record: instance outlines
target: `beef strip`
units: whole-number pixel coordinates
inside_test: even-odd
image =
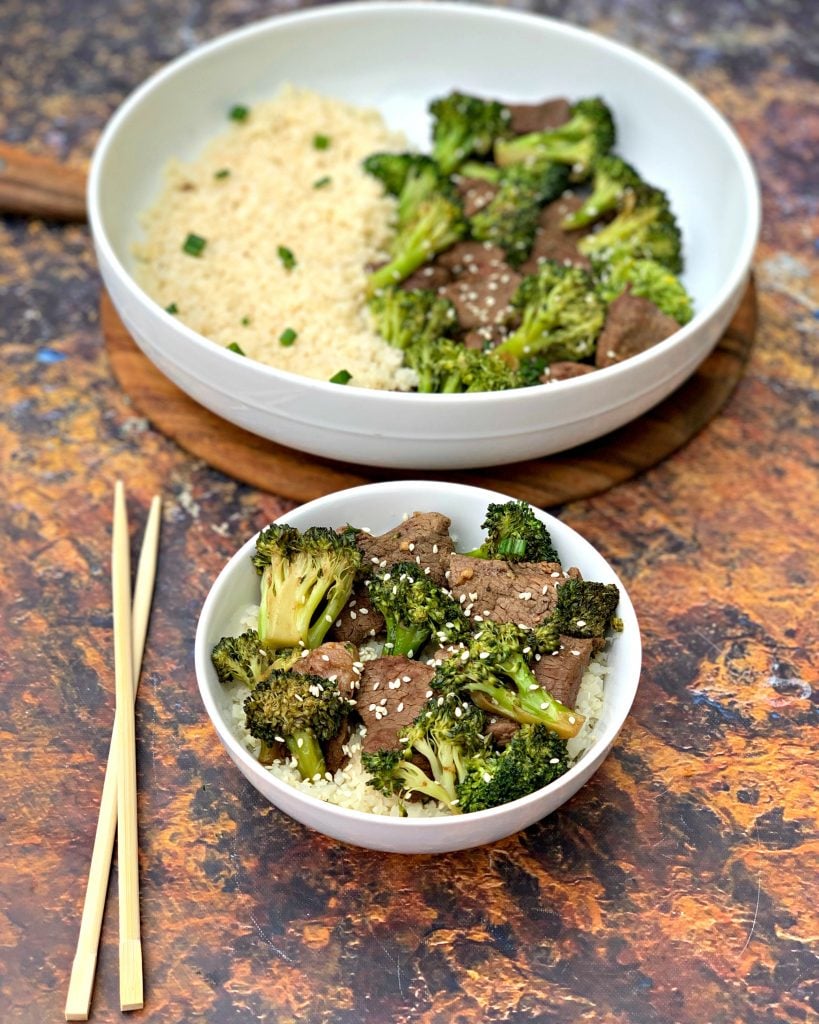
[[[436,290],[450,282],[452,278],[451,272],[448,268],[434,262],[425,265],[414,272],[401,283],[399,287],[404,290]]]
[[[575,707],[582,676],[589,664],[594,648],[593,640],[561,636],[561,648],[553,654],[545,654],[532,664],[532,670],[540,685],[556,699],[571,708]]]
[[[461,198],[465,216],[470,218],[489,203],[498,191],[498,186],[490,182],[479,179],[457,176],[455,180],[456,188]]]
[[[359,645],[383,630],[385,623],[383,615],[370,604],[369,595],[365,582],[362,580],[356,583],[349,601],[326,635],[334,640]]]
[[[562,97],[558,97],[536,104],[506,104],[511,116],[510,127],[513,134],[520,135],[532,132],[544,131],[556,128],[568,121],[571,115],[571,105],[568,100]]]
[[[647,299],[633,295],[627,290],[609,305],[605,323],[597,342],[595,363],[599,367],[605,367],[622,361],[651,347],[668,337],[679,329],[679,324]]]
[[[501,325],[509,322],[511,315],[510,301],[523,278],[505,262],[499,266],[487,267],[477,274],[468,273],[439,289],[439,294],[450,300],[455,307],[459,324],[464,330],[469,331],[477,328]]]
[[[400,656],[384,656],[364,663],[357,699],[357,710],[367,730],[362,742],[362,749],[366,752],[396,748],[399,731],[409,725],[417,716],[426,702],[430,682],[434,674],[434,669],[426,664]]]
[[[583,201],[582,197],[569,193],[546,205],[541,212],[533,245],[529,258],[519,269],[525,274],[536,273],[540,262],[544,259],[552,259],[562,262],[567,262],[589,269],[591,265],[589,260],[577,250],[577,244],[587,230],[565,231],[561,226],[562,218],[579,208]]]
[[[348,643],[329,641],[303,655],[292,666],[292,671],[303,674],[312,674],[327,679],[333,679],[337,682],[339,690],[343,696],[354,696],[358,686],[359,674],[356,670],[357,652]]]
[[[344,749],[350,737],[350,730],[349,721],[345,718],[338,733],[323,745],[326,770],[332,774],[346,766],[350,757]]]
[[[546,367],[540,378],[541,383],[548,383],[560,380],[570,379],[587,374],[594,371],[595,367],[587,364],[570,361],[557,361]]]
[[[486,724],[485,733],[489,736],[495,747],[499,749],[504,749],[509,743],[514,735],[520,727],[519,723],[511,719],[503,717],[489,717]]]
[[[404,521],[385,534],[375,536],[361,532],[357,538],[358,546],[363,550],[365,567],[384,569],[401,561],[414,561],[423,569],[430,568],[429,577],[440,586],[445,584],[450,555],[453,550],[453,543],[449,534],[450,518],[435,512],[415,512]]]
[[[560,564],[527,562],[511,563],[501,560],[486,560],[453,553],[450,560],[449,586],[456,599],[460,600],[463,594],[462,608],[471,615],[473,622],[484,618],[499,622],[511,622],[528,627],[535,626],[551,613],[556,601],[556,589],[567,577],[580,577],[579,569],[571,568],[565,574]]]
[[[482,274],[489,270],[500,268],[505,265],[506,255],[504,250],[487,242],[467,241],[462,241],[457,243],[436,258],[436,264],[448,268],[455,278],[469,274]]]

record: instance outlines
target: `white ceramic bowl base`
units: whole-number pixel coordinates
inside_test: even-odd
[[[196,633],[195,658],[197,679],[203,703],[224,746],[246,779],[273,804],[298,821],[333,838],[367,848],[411,854],[444,852],[472,847],[497,840],[517,832],[555,810],[589,779],[605,758],[632,705],[640,676],[641,642],[635,611],[621,582],[607,562],[586,540],[556,518],[535,510],[548,527],[565,566],[578,565],[585,578],[618,584],[622,595],[618,611],[625,628],[609,644],[604,708],[594,745],[568,773],[550,785],[522,799],[487,811],[441,818],[396,818],[353,811],[321,801],[277,779],[249,753],[234,733],[228,701],[209,658],[213,647],[221,637],[231,632],[238,611],[258,600],[259,581],[250,559],[256,538],[248,540],[219,574],[203,606]],[[489,503],[510,499],[489,490],[445,483],[408,481],[374,484],[346,490],[305,504],[279,520],[303,529],[309,526],[334,526],[351,523],[381,534],[401,521],[403,515],[417,511],[437,511],[450,516],[458,550],[472,550],[484,538],[480,526]]]
[[[730,127],[703,98],[670,72],[629,49],[563,23],[501,9],[445,3],[372,3],[335,5],[258,22],[182,56],[145,83],[119,109],[104,132],[92,162],[88,197],[89,215],[103,279],[122,320],[148,358],[187,394],[221,417],[263,437],[306,452],[360,464],[400,468],[446,469],[506,463],[556,452],[600,436],[642,414],[684,381],[715,345],[742,297],[759,228],[759,192],[748,157]],[[225,112],[238,99],[249,104],[272,96],[286,81],[380,109],[392,127],[403,129],[415,145],[428,144],[427,103],[454,88],[507,100],[534,101],[556,95],[602,95],[614,110],[618,129],[617,151],[669,194],[682,230],[686,257],[685,282],[695,300],[696,318],[665,342],[618,365],[575,379],[512,392],[448,396],[379,392],[313,380],[254,363],[196,334],[150,299],[131,278],[131,245],[139,237],[138,214],[158,193],[162,169],[171,157],[191,158],[225,126]]]

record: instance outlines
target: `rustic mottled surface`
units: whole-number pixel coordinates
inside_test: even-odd
[[[587,1021],[599,1024],[763,1024],[817,1019],[816,957],[816,691],[819,657],[816,392],[817,296],[811,276],[817,249],[816,153],[819,142],[817,7],[810,2],[581,0],[541,6],[643,49],[679,71],[729,115],[755,158],[765,191],[765,228],[756,261],[762,327],[747,375],[724,413],[685,449],[639,479],[560,513],[612,559],[630,587],[644,629],[646,656],[641,692],[616,749],[592,782],[558,814],[508,841],[467,853],[423,861],[368,853],[317,837],[269,807],[232,769],[206,720],[195,689],[191,645],[198,611],[211,579],[238,542],[286,507],[276,498],[247,489],[192,460],[134,416],[106,366],[96,320],[98,281],[86,229],[12,220],[0,225],[3,366],[0,691],[0,1018],[32,1024],[60,1018],[76,934],[112,713],[108,554],[111,489],[117,475],[129,481],[135,531],[155,489],[166,497],[160,576],[138,709],[142,881],[147,1007],[131,1019],[155,1022],[370,1022]],[[100,126],[122,96],[167,58],[232,26],[289,5],[243,0],[115,3],[6,0],[0,7],[1,137],[78,162],[88,155]],[[117,1021],[116,906],[109,900],[92,1019]]]

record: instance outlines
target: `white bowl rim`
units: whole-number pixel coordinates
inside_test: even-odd
[[[93,154],[87,186],[88,219],[95,242],[120,284],[164,318],[195,346],[212,353],[218,351],[230,359],[245,359],[185,325],[166,311],[141,288],[116,255],[104,228],[100,200],[100,184],[107,155],[121,126],[149,92],[185,68],[238,41],[272,27],[317,19],[340,19],[365,13],[401,12],[467,14],[471,17],[517,21],[533,26],[545,25],[558,34],[586,39],[645,68],[684,95],[726,140],[740,170],[745,201],[745,230],[732,269],[714,298],[687,323],[660,343],[621,362],[594,371],[593,379],[612,383],[630,367],[661,360],[668,349],[685,343],[692,333],[726,303],[748,275],[760,231],[761,196],[757,177],[751,160],[733,128],[709,101],[670,69],[634,49],[591,31],[548,16],[444,0],[356,0],[283,14],[276,14],[230,31],[179,56],[150,76],[123,101],[103,130]],[[387,396],[389,401],[441,407],[454,403],[482,403],[503,408],[506,404],[519,401],[522,393],[542,394],[545,389],[561,388],[568,392],[589,385],[589,374],[539,385],[503,391],[445,395],[380,390],[345,384],[360,402],[379,403]],[[264,377],[337,394],[339,385],[254,361],[254,369]]]
[[[586,770],[595,761],[602,762],[629,715],[639,684],[642,660],[642,642],[636,614],[629,596],[618,575],[598,550],[574,529],[543,510],[531,506],[551,526],[555,523],[606,562],[620,590],[619,616],[636,646],[634,668],[630,669],[631,682],[623,702],[622,714],[610,722],[576,763],[564,775],[526,796],[492,808],[461,815],[445,815],[433,817],[398,817],[355,810],[325,801],[285,782],[266,770],[235,736],[204,682],[206,670],[210,667],[210,650],[206,648],[205,625],[218,605],[218,590],[240,562],[248,560],[254,548],[258,532],[241,546],[223,567],[213,583],[200,612],[195,635],[195,669],[200,695],[212,724],[233,759],[239,759],[253,775],[270,781],[274,789],[291,798],[293,794],[313,808],[343,820],[373,825],[384,822],[400,828],[419,827],[426,829],[468,827],[458,823],[491,820],[538,802],[551,789],[564,786]],[[509,496],[483,488],[439,481],[405,480],[377,482],[344,489],[312,500],[278,517],[274,522],[283,524],[296,511],[309,513],[329,499],[341,498],[352,493],[386,493],[422,487],[430,491],[440,490],[449,493],[486,491],[497,501],[514,500]]]

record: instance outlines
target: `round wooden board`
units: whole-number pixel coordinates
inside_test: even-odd
[[[635,476],[681,447],[717,414],[733,391],[747,362],[757,325],[756,292],[751,281],[736,314],[719,343],[689,379],[670,396],[639,419],[595,441],[560,454],[509,465],[464,471],[400,471],[338,463],[290,449],[256,436],[212,414],[178,389],[143,355],[126,330],[106,293],[101,298],[101,323],[110,362],[116,378],[142,415],[180,446],[226,474],[258,488],[298,501],[306,501],[344,488],[385,479],[406,478],[444,479],[474,484],[507,493],[544,508],[594,495]]]

